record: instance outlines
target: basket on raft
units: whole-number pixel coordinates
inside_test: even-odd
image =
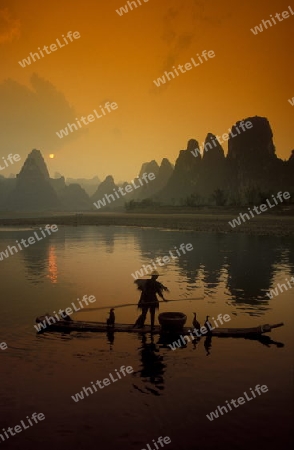
[[[184,313],[178,312],[163,312],[158,315],[158,320],[160,324],[162,329],[166,331],[181,331],[186,323],[187,317]]]

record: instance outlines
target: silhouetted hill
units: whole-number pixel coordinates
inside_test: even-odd
[[[193,139],[189,140],[186,150],[182,150],[176,162],[175,169],[166,186],[157,197],[165,204],[195,206],[202,204],[230,205],[260,203],[267,197],[280,190],[289,191],[294,194],[294,158],[293,153],[287,162],[283,161],[276,156],[275,147],[273,141],[273,134],[269,122],[266,118],[256,116],[247,118],[243,122],[251,121],[252,127],[242,131],[239,121],[232,128],[228,143],[228,154],[225,158],[223,149],[213,134],[209,133],[205,141],[205,149],[201,155],[194,156],[191,151],[199,147],[198,142]]]
[[[154,180],[155,187],[155,191],[157,192],[161,190],[161,189],[165,187],[173,173],[174,169],[174,167],[167,158],[163,158],[157,175],[156,180]]]
[[[108,175],[100,184],[91,198],[92,207],[94,208],[93,203],[104,199],[106,203],[104,208],[101,204],[101,211],[106,208],[109,209],[115,209],[122,206],[124,203],[124,198],[119,194],[119,198],[115,195],[115,191],[118,191],[118,186],[116,185],[112,176]],[[110,200],[108,202],[107,198]]]
[[[249,204],[261,202],[263,198],[279,190],[289,190],[293,185],[293,181],[288,184],[286,173],[287,171],[287,164],[277,157],[275,147],[273,141],[273,134],[269,122],[266,118],[256,116],[245,119],[245,122],[250,121],[253,127],[239,134],[236,131],[236,125],[238,128],[241,122],[237,122],[232,128],[232,133],[237,135],[229,138],[227,159],[228,171],[228,198],[230,203],[245,204]]]
[[[66,184],[68,185],[75,184],[79,184],[86,192],[89,196],[92,196],[101,182],[97,175],[91,179],[79,178],[76,179],[72,178],[67,178],[66,180]]]
[[[88,195],[82,187],[78,184],[74,184],[66,185],[64,177],[61,177],[57,179],[51,179],[50,182],[56,193],[60,202],[62,210],[67,211],[86,211],[92,209],[92,205],[90,199]]]
[[[195,191],[196,193],[196,187],[199,182],[200,176],[200,171],[202,160],[201,155],[195,158],[191,152],[194,148],[199,148],[199,144],[194,138],[188,141],[187,150],[181,150],[179,155],[176,161],[174,170],[169,179],[167,184],[159,194],[158,198],[165,203],[174,204],[184,204],[187,197],[191,195]]]
[[[139,177],[134,180],[137,180],[135,185],[139,185],[138,178],[141,178],[144,173],[151,174],[149,173],[154,173],[155,179],[150,181],[149,179],[147,183],[143,182],[143,186],[138,189],[134,191],[133,196],[129,197],[137,200],[141,200],[152,197],[156,196],[167,183],[171,176],[173,172],[173,166],[166,157],[162,161],[160,167],[155,160],[148,163],[144,163],[139,173]]]
[[[5,209],[5,205],[7,201],[7,199],[11,193],[15,188],[16,184],[16,178],[6,178],[0,175],[0,210]]]
[[[226,165],[226,160],[223,148],[218,141],[215,135],[209,133],[205,140],[204,147],[207,151],[205,150],[202,157],[201,167],[199,181],[199,202],[210,203],[215,203],[215,195],[216,191],[226,189],[228,172]]]
[[[16,180],[16,184],[14,190],[9,195],[4,205],[4,209],[12,211],[36,211],[59,210],[61,209],[61,204],[53,188],[50,183],[50,179],[46,164],[39,150],[32,150],[25,161],[23,166]]]
[[[88,195],[84,189],[78,184],[71,184],[65,188],[59,195],[60,200],[65,210],[72,211],[88,211],[92,209],[92,204]]]
[[[223,149],[216,136],[210,133],[206,137],[202,154],[194,151],[200,147],[196,139],[190,139],[185,150],[180,151],[174,167],[165,157],[159,166],[155,160],[143,163],[134,183],[140,187],[125,195],[121,194],[111,175],[107,176],[100,184],[97,176],[89,180],[82,178],[76,179],[68,178],[66,185],[64,177],[59,174],[55,179],[51,179],[45,162],[39,150],[33,150],[28,156],[17,178],[5,178],[0,175],[0,210],[21,211],[76,211],[97,210],[93,204],[99,200],[106,200],[105,207],[101,206],[100,210],[122,208],[127,201],[128,210],[140,207],[148,207],[165,205],[195,207],[201,205],[213,205],[222,206],[259,204],[279,191],[290,191],[292,203],[294,196],[294,149],[286,162],[277,157],[273,139],[273,133],[267,118],[255,116],[236,123],[232,127],[228,142],[228,153],[226,157]],[[143,174],[153,172],[156,178],[141,187],[138,178],[142,179]],[[241,128],[244,122],[251,122],[252,128]],[[125,182],[119,185],[125,188],[129,183]]]
[[[25,161],[23,166],[19,174],[16,179],[6,179],[2,177],[0,180],[0,206],[1,210],[16,211],[80,211],[91,210],[92,206],[88,195],[78,184],[67,186],[63,177],[56,179],[50,179],[49,173],[45,162],[39,150],[32,150]]]
[[[154,160],[151,160],[153,161],[143,163],[140,171],[138,176],[140,179],[145,172],[148,174],[153,172],[156,177],[157,177],[159,171],[159,167],[158,163]]]

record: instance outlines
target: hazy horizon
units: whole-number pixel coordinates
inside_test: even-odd
[[[154,160],[160,166],[162,161],[164,158],[168,159],[170,163],[174,166],[181,150],[187,150],[187,142],[186,145],[182,148],[178,150],[178,154],[174,161],[165,156],[159,159],[153,158],[152,157],[148,160],[144,161],[143,160],[137,170],[134,167],[135,174],[130,178],[123,178],[123,176],[119,175],[116,178],[113,174],[111,166],[105,176],[101,176],[98,172],[88,176],[82,173],[77,173],[77,175],[65,174],[56,169],[53,173],[51,166],[55,163],[55,153],[54,156],[54,160],[50,158],[49,153],[48,155],[43,151],[37,147],[37,150],[40,150],[48,169],[51,178],[55,178],[55,175],[59,173],[62,176],[66,179],[72,178],[75,179],[83,178],[88,180],[98,177],[101,183],[107,176],[113,176],[113,177],[117,184],[133,179],[138,176],[143,164],[148,163]],[[4,178],[11,178],[12,176],[16,177],[19,173],[26,159],[33,149],[31,149],[19,162],[15,162],[8,168],[4,167],[7,173],[0,173]],[[228,149],[228,141],[221,141],[221,147],[224,149],[225,157],[227,157]],[[205,151],[203,147],[204,141],[199,140],[195,139],[198,141],[202,157]],[[283,158],[279,155],[277,147],[276,150],[276,156],[281,159],[285,161],[289,159],[291,155],[291,150],[288,157]],[[9,168],[15,167],[19,164],[19,170],[16,172],[9,172]],[[275,135],[273,131],[273,140],[275,144]],[[1,158],[6,158],[8,154]],[[217,138],[215,142],[218,142]],[[233,125],[230,127],[231,129]],[[1,161],[0,164],[1,167]]]

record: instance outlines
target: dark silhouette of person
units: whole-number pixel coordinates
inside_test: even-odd
[[[140,377],[144,385],[144,388],[137,384],[133,383],[133,387],[140,392],[144,394],[149,394],[159,396],[164,389],[164,375],[166,368],[166,364],[164,364],[164,358],[160,354],[159,346],[154,343],[154,336],[152,333],[150,337],[150,342],[147,342],[146,334],[143,334],[141,338],[142,344],[140,348],[140,356],[141,364],[140,369],[132,374],[135,377]]]
[[[147,280],[143,283],[138,283],[138,289],[142,291],[138,305],[138,308],[142,310],[139,323],[137,328],[143,328],[146,318],[149,309],[150,312],[151,322],[151,329],[154,329],[155,313],[156,309],[159,309],[159,303],[157,295],[163,299],[163,301],[167,301],[162,294],[164,290],[168,291],[168,289],[162,284],[157,281],[159,274],[156,270],[151,273],[151,278]],[[142,281],[141,279],[136,281]]]

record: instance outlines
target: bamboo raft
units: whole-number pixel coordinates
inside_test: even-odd
[[[63,320],[50,325],[47,324],[46,329],[42,329],[38,332],[47,332],[51,331],[68,332],[74,331],[81,332],[105,332],[114,333],[121,332],[145,334],[143,333],[164,334],[168,334],[168,331],[162,329],[160,325],[156,325],[152,331],[150,325],[146,325],[142,328],[136,328],[131,324],[115,324],[113,328],[102,322],[70,321]],[[212,330],[210,335],[221,337],[236,337],[257,336],[271,331],[272,329],[280,327],[284,325],[283,323],[272,324],[274,325],[267,324],[249,328],[216,328]],[[193,328],[192,326],[190,327],[185,327],[180,331],[176,334],[185,334],[189,335]],[[36,323],[44,322],[45,316],[36,317]],[[201,336],[205,337],[209,334],[204,334]]]

